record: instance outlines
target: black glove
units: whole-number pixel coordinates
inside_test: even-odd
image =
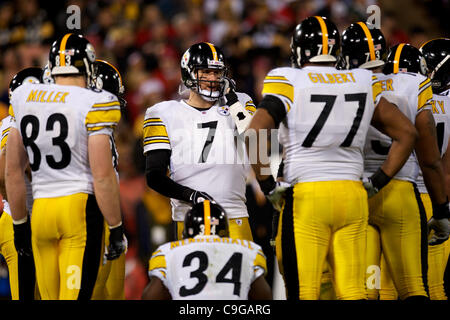
[[[189,197],[189,201],[194,205],[201,202],[205,200],[208,200],[212,202],[215,202],[213,198],[205,192],[193,190]]]
[[[109,260],[113,260],[118,258],[121,254],[127,250],[127,240],[124,234],[124,229],[122,223],[118,226],[113,228],[110,228],[109,245],[107,249],[106,258]]]
[[[30,217],[27,217],[27,221],[19,224],[13,224],[14,236],[14,242],[16,250],[19,256],[32,257],[31,231]]]
[[[224,91],[226,102],[227,105],[230,106],[237,102],[238,102],[238,98],[235,92],[236,88],[236,84],[235,83],[232,79],[225,77],[224,80],[225,82]]]
[[[380,191],[380,189],[390,182],[391,178],[385,174],[381,168],[379,168],[375,173],[370,176],[367,180],[363,181],[363,185],[366,190],[368,194],[369,199],[370,198]]]
[[[436,245],[440,244],[444,242],[449,238],[450,232],[450,223],[449,219],[450,215],[449,203],[448,202],[438,205],[432,204],[433,210],[433,217],[427,223],[429,235],[433,229],[434,233],[431,237],[429,241],[429,245]]]

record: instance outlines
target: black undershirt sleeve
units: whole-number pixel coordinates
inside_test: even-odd
[[[275,127],[278,128],[280,123],[283,121],[286,116],[286,110],[283,103],[278,97],[271,95],[266,95],[260,103],[259,102],[258,108],[263,108],[267,110],[268,112],[272,117],[275,123]]]
[[[190,202],[190,196],[194,190],[190,189],[189,187],[183,186],[175,182],[167,176],[167,172],[170,162],[171,150],[158,149],[160,150],[151,150],[146,153],[146,168],[145,170],[147,185],[154,190],[167,197]]]

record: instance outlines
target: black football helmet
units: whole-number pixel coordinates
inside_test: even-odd
[[[188,89],[193,90],[209,101],[215,101],[224,95],[225,85],[224,77],[226,77],[228,69],[226,63],[224,55],[220,49],[211,43],[206,42],[202,42],[193,45],[184,53],[181,59],[181,72],[182,82]],[[215,69],[221,71],[221,78],[217,81],[207,81],[198,79],[198,69]],[[216,83],[219,86],[217,91],[201,89],[200,84],[202,82]]]
[[[369,69],[384,66],[387,53],[387,48],[385,39],[381,31],[376,28],[369,29],[367,25],[363,22],[358,22],[350,25],[342,34],[342,55],[339,63],[341,69],[347,69],[360,68]]]
[[[126,108],[126,101],[123,97],[125,90],[123,84],[121,75],[117,68],[112,65],[106,61],[102,60],[96,60],[94,63],[94,87],[101,90],[105,90],[117,96],[120,102],[122,108]]]
[[[68,33],[52,43],[49,55],[49,67],[52,76],[65,75],[85,75],[87,79],[87,84],[89,88],[92,85],[93,71],[93,64],[96,58],[95,50],[91,43],[86,38],[79,34]]]
[[[184,223],[183,238],[192,238],[198,235],[214,235],[222,237],[228,237],[229,235],[228,219],[225,210],[219,205],[217,203],[206,200],[194,205],[185,215]]]
[[[319,63],[324,62],[336,62],[340,52],[340,35],[338,29],[332,21],[324,17],[316,16],[312,16],[307,18],[297,25],[291,39],[291,62],[293,67],[301,68],[307,62]]]
[[[404,43],[400,43],[392,47],[389,51],[384,68],[383,69],[383,73],[388,74],[401,72],[405,72],[418,73],[426,76],[427,70],[426,62],[422,54],[418,49],[413,46],[409,44]]]
[[[14,90],[18,87],[24,83],[28,82],[31,83],[41,83],[42,79],[43,69],[36,67],[30,67],[22,70],[17,73],[11,80],[9,84],[9,96],[11,99],[11,95]]]
[[[437,38],[429,41],[423,44],[420,49],[427,63],[428,75],[430,77],[432,84],[433,92],[440,93],[445,90],[450,86],[450,39],[446,38]]]

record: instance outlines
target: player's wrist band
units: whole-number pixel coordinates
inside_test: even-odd
[[[265,195],[266,195],[275,188],[276,184],[276,183],[272,175],[271,174],[268,178],[261,181],[258,181],[261,189]]]
[[[122,225],[122,221],[119,221],[121,222],[116,225],[112,226],[109,226],[108,224],[108,226],[110,230],[113,229],[114,229],[121,226]]]
[[[378,169],[370,178],[371,181],[373,186],[378,190],[379,190],[389,183],[391,179],[391,177],[390,177],[384,173],[384,171],[380,168],[378,168]]]
[[[433,216],[433,218],[437,219],[450,218],[450,212],[449,207],[448,198],[447,196],[447,200],[445,203],[441,204],[432,204]]]
[[[27,214],[24,218],[17,220],[13,220],[13,224],[16,225],[18,225],[26,223],[28,219],[28,215]]]

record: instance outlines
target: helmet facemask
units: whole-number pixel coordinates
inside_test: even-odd
[[[226,68],[225,67],[221,68],[197,68],[191,73],[192,79],[193,84],[190,89],[193,90],[203,97],[202,98],[208,101],[216,101],[224,95],[225,83],[224,78],[226,75]],[[203,74],[208,72],[217,72],[216,80],[208,80],[211,76]]]

